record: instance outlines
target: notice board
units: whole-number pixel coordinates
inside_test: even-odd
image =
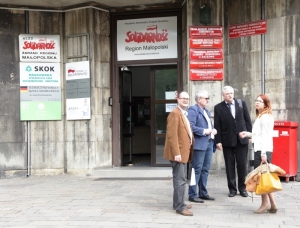
[[[189,61],[190,59],[189,66],[190,80],[196,81],[199,80],[223,80],[223,76],[224,74],[223,69],[224,65],[223,60],[224,59],[223,52],[223,26],[190,26],[189,31]]]

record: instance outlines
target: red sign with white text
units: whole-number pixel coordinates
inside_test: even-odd
[[[189,26],[189,33],[190,37],[189,41],[190,47],[189,51],[190,59],[189,67],[190,69],[190,80],[223,80],[223,69],[224,65],[223,58],[223,26]]]
[[[236,38],[246,36],[258,35],[267,33],[267,24],[266,20],[260,20],[262,21],[251,22],[242,24],[230,25],[229,28],[229,38]]]
[[[191,38],[190,41],[190,48],[222,48],[223,46],[223,42],[222,38]]]
[[[223,58],[223,50],[221,49],[190,49],[190,59],[193,60],[205,60],[209,59],[218,60],[222,60]]]
[[[215,37],[222,37],[223,35],[223,30],[222,26],[190,26],[189,29],[189,33],[190,37],[193,36],[198,36]]]
[[[197,69],[214,68],[221,68],[222,70],[223,66],[223,61],[216,61],[212,60],[208,60],[206,61],[190,61],[190,69]]]
[[[190,69],[190,80],[222,80],[223,78],[223,69]]]

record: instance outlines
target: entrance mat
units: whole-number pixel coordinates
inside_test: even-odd
[[[128,180],[172,180],[172,177],[115,177],[111,178],[98,178],[93,180],[93,181],[110,180],[125,180],[123,181]]]

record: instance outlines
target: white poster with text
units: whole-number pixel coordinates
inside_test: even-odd
[[[47,35],[39,34],[41,35],[31,34],[20,34],[19,37],[19,49],[20,61],[23,62],[60,62],[60,36],[58,35]]]
[[[91,119],[90,96],[90,66],[89,61],[83,61],[79,62],[66,63],[66,116],[67,120]]]
[[[150,18],[146,18],[127,20],[117,20],[117,53],[118,61],[135,60],[160,59],[178,58],[177,45],[177,19],[176,15],[171,17]]]

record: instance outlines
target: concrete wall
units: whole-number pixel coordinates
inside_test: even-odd
[[[92,169],[96,166],[107,166],[111,165],[112,156],[111,151],[111,130],[110,125],[111,113],[111,109],[108,105],[108,99],[110,95],[110,31],[109,14],[105,12],[91,9],[78,10],[65,13],[65,36],[76,35],[84,33],[89,33],[90,37],[90,48],[91,80],[91,109],[92,117],[90,121],[65,121],[65,150],[67,159],[65,167],[68,173],[87,173],[92,174]],[[79,50],[85,50],[80,47],[85,45],[80,44]]]
[[[299,94],[298,90],[299,84],[299,69],[300,65],[299,56],[299,38],[300,32],[299,28],[300,8],[300,2],[289,0],[285,1],[275,0],[265,0],[265,18],[267,21],[267,33],[265,36],[265,92],[271,99],[273,106],[273,114],[276,120],[286,120],[299,122]],[[226,51],[226,76],[225,83],[233,86],[238,89],[237,96],[245,100],[247,103],[253,118],[255,117],[254,99],[261,93],[261,87],[262,83],[261,76],[261,35],[255,36],[245,37],[228,40],[228,48]],[[224,10],[228,12],[228,17],[224,26],[228,31],[228,24],[235,24],[260,20],[261,5],[261,0],[236,1],[228,0]]]
[[[215,0],[211,1],[199,0],[201,1],[195,0],[187,1],[187,28],[190,26],[203,26],[203,24],[200,24],[200,13],[199,15],[200,8],[204,3],[208,3],[212,10],[212,21],[211,25],[223,25],[223,10],[224,6],[223,4],[223,0]],[[207,108],[211,113],[213,118],[213,111],[214,105],[221,101],[221,96],[220,92],[224,82],[216,81],[189,81],[189,74],[188,69],[189,71],[188,63],[186,63],[187,67],[188,91],[190,95],[190,105],[195,104],[194,96],[196,91],[203,90],[208,90],[210,99]],[[223,160],[223,155],[220,151],[216,151],[213,156],[212,160],[211,169],[214,170],[225,169],[224,158]],[[189,42],[187,42],[186,50],[189,50]],[[189,33],[187,32],[186,36],[189,41]]]
[[[194,25],[200,25],[199,20],[199,6],[206,3],[212,8],[212,21],[211,25],[222,25],[224,28],[224,55],[225,73],[224,80],[220,82],[189,82],[189,91],[192,96],[197,89],[207,89],[211,95],[209,111],[213,111],[213,106],[222,100],[221,89],[224,85],[230,85],[237,89],[235,96],[246,101],[249,110],[253,121],[255,118],[255,112],[254,99],[262,92],[261,67],[261,36],[259,35],[232,39],[228,39],[228,31],[229,25],[261,20],[261,0],[199,0],[192,0],[187,1],[188,7],[188,21],[187,26]],[[300,1],[288,0],[284,1],[278,0],[265,0],[265,18],[267,21],[267,33],[265,36],[265,92],[271,99],[273,106],[273,114],[276,120],[286,120],[299,122],[299,109],[300,105],[299,98],[299,71],[300,63],[299,44],[300,30],[299,26],[300,18]],[[223,168],[222,164],[218,163],[218,156],[214,156],[213,167]]]
[[[0,104],[1,102],[0,114],[0,178],[9,175],[25,175],[26,163],[27,163],[26,159],[26,124],[19,121],[20,118],[19,111],[20,98],[19,93],[19,67],[18,60],[19,62],[18,49],[18,35],[25,32],[25,15],[23,11],[16,11],[0,10],[0,45],[1,49],[0,56]]]
[[[30,148],[31,152],[31,174],[47,174],[70,173],[91,174],[94,167],[111,165],[111,136],[110,125],[111,111],[108,105],[108,98],[110,94],[110,32],[109,13],[92,9],[86,9],[62,13],[29,11],[29,34],[59,34],[61,38],[61,71],[63,116],[61,121],[31,121],[29,131],[31,138]],[[0,10],[0,43],[1,47],[0,58],[0,97],[2,105],[0,109],[0,129],[2,133],[0,137],[0,177],[27,175],[27,122],[20,122],[19,99],[19,65],[18,34],[25,34],[25,11]],[[66,61],[79,61],[88,59],[74,59],[66,60],[67,44],[69,50],[68,54],[80,53],[87,48],[84,42],[67,42],[66,36],[89,33],[89,50],[91,74],[91,120],[66,121],[65,110],[65,86],[64,65]]]
[[[61,67],[63,116],[61,121],[31,121],[29,130],[31,138],[31,170],[33,174],[77,173],[86,174],[92,174],[93,168],[101,166],[110,166],[112,162],[112,150],[110,121],[111,117],[111,110],[107,102],[110,95],[110,30],[109,13],[92,9],[83,9],[63,13],[29,11],[29,33],[36,34],[59,34],[61,38]],[[213,106],[222,100],[221,89],[224,85],[230,85],[237,89],[236,97],[246,100],[253,122],[255,117],[254,100],[261,91],[261,36],[256,36],[228,39],[228,25],[260,20],[261,0],[187,0],[182,10],[182,32],[183,36],[182,59],[183,88],[193,97],[195,91],[203,89],[208,90],[210,94],[209,110],[213,112]],[[265,0],[265,15],[268,25],[268,32],[265,36],[265,93],[269,95],[273,104],[274,118],[299,122],[299,68],[300,2],[293,0]],[[1,103],[0,112],[0,177],[5,177],[26,174],[27,162],[27,122],[19,122],[19,70],[18,35],[25,32],[25,12],[20,10],[16,11],[0,9],[0,99]],[[224,25],[224,53],[225,73],[223,81],[190,81],[188,69],[188,27],[192,25],[200,25],[199,18],[199,8],[206,2],[212,9],[212,25]],[[65,59],[67,54],[79,54],[87,50],[84,42],[76,41],[69,43],[66,37],[83,33],[89,33],[89,52],[91,72],[91,108],[92,116],[91,120],[66,121],[65,114],[65,90],[64,63],[72,61],[85,60],[87,59]],[[212,169],[224,169],[223,154],[217,151],[213,158]],[[191,99],[191,105],[195,102]]]

